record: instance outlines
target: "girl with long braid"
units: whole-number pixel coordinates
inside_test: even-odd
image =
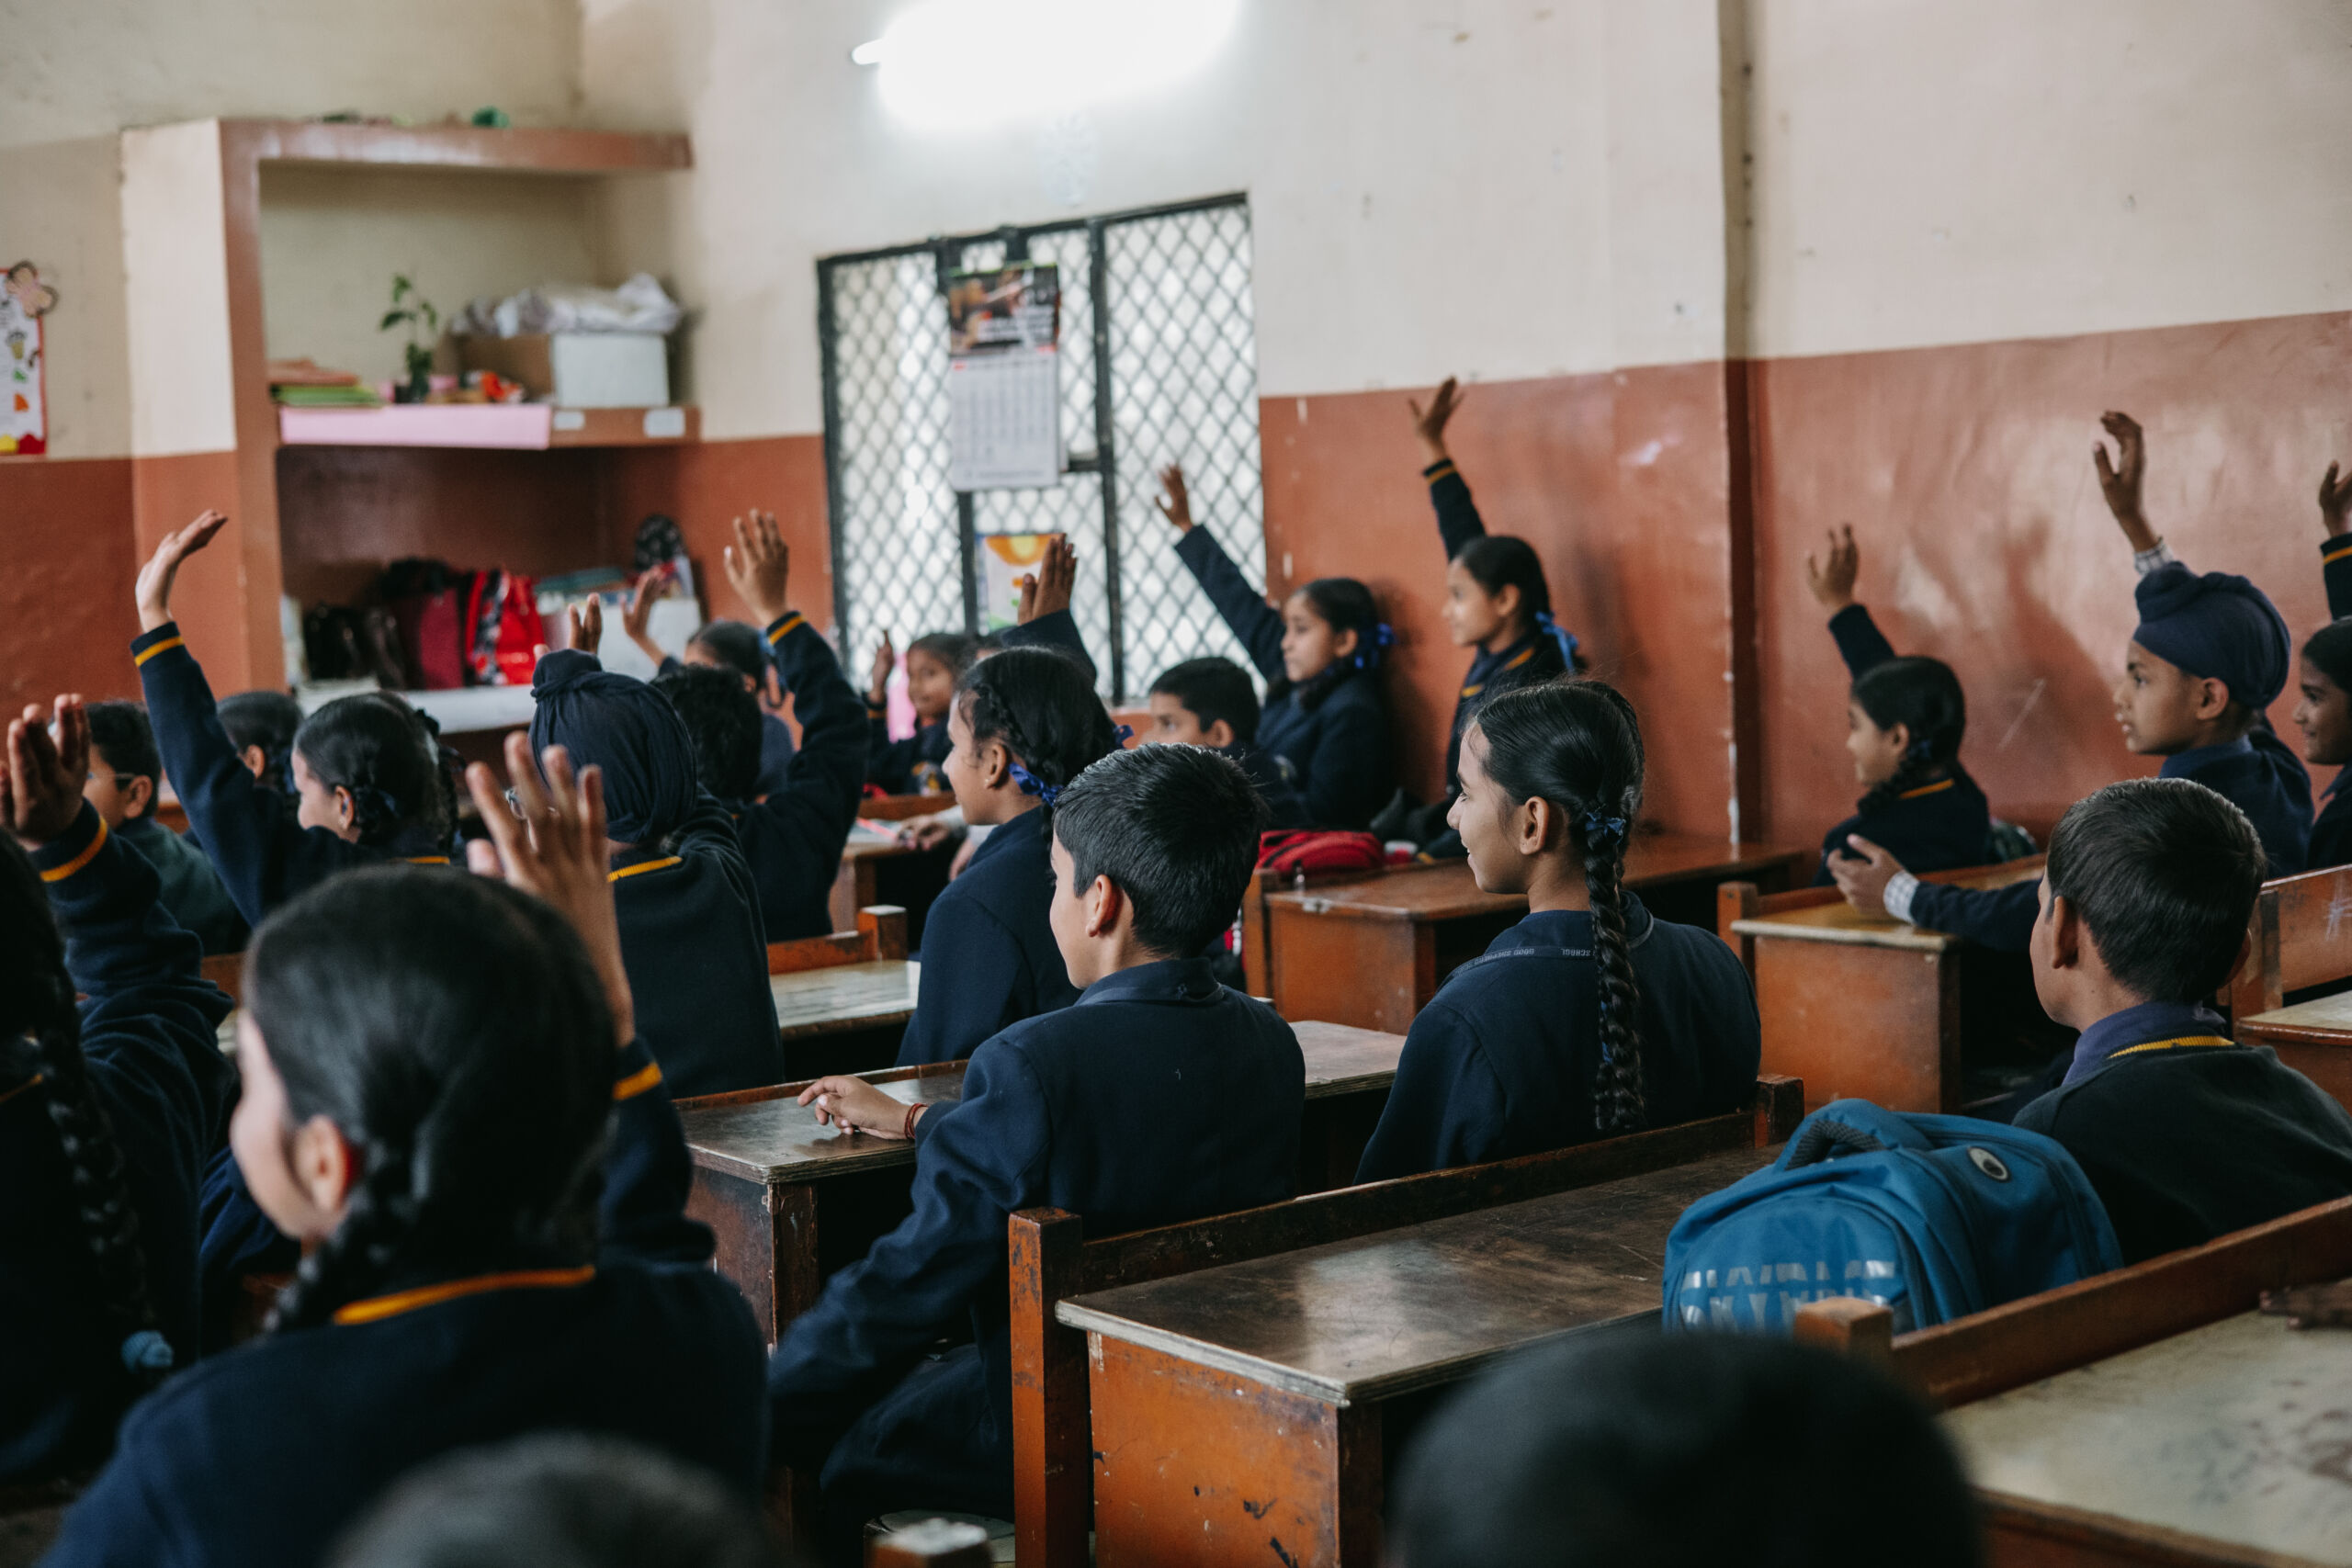
[[[117,1422],[131,1402],[197,1356],[196,1204],[199,1167],[226,1111],[230,1073],[215,1040],[230,1001],[200,976],[200,947],[163,908],[156,872],[111,833],[80,794],[89,758],[88,721],[79,698],[58,699],[54,743],[33,708],[8,725],[0,787],[0,1329],[10,1349],[0,1359],[0,1483],[86,1469],[112,1448]]]
[[[951,743],[944,769],[967,824],[993,829],[926,918],[917,1008],[904,1033],[899,1061],[910,1065],[960,1059],[1011,1023],[1069,1005],[1077,999],[1047,919],[1052,895],[1050,807],[1059,790],[1089,764],[1120,748],[1121,736],[1078,662],[1049,649],[1012,648],[974,665],[961,677],[945,717]]]
[[[1749,979],[1735,955],[1710,931],[1657,919],[1623,885],[1624,854],[1642,801],[1644,753],[1636,716],[1623,695],[1599,681],[1561,681],[1507,692],[1482,706],[1464,735],[1458,795],[1449,816],[1481,889],[1528,897],[1529,915],[1495,940],[1485,955],[1455,969],[1412,1023],[1389,1099],[1356,1174],[1360,1182],[1501,1159],[1736,1110],[1749,1103],[1760,1053],[1759,1025]]]

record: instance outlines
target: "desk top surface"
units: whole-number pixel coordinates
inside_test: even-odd
[[[787,1039],[906,1021],[914,1010],[920,978],[920,963],[909,960],[880,960],[807,970],[770,976],[781,1034]]]
[[[1835,900],[1738,920],[1732,927],[1736,933],[1770,939],[1794,939],[1940,953],[1959,944],[1962,938],[1897,921],[1882,912],[1860,910],[1840,897]],[[1988,867],[1949,880],[1954,885],[1988,891],[2041,875],[2041,861],[2037,857],[2029,863]]]
[[[2289,1329],[2285,1318],[2246,1314],[1950,1412],[1942,1418],[1980,1489],[2152,1525],[2298,1562],[2352,1563],[2352,1331]]]
[[[1770,1162],[1778,1151],[1742,1148],[1662,1171],[1358,1238],[1071,1298],[1057,1307],[1059,1322],[1339,1405],[1391,1396],[1462,1379],[1494,1359],[1569,1333],[1661,1312],[1664,1242],[1686,1207]]]
[[[812,1109],[797,1104],[796,1092],[778,1090],[772,1097],[720,1104],[686,1104],[680,1109],[687,1143],[696,1166],[773,1185],[914,1163],[912,1144],[860,1133],[844,1134],[817,1123]],[[1308,1100],[1380,1089],[1393,1082],[1404,1036],[1336,1024],[1307,1022],[1294,1026],[1306,1059]],[[959,1099],[966,1066],[958,1061],[916,1079],[902,1079],[879,1086],[903,1103],[920,1100],[934,1103]]]
[[[1356,878],[1272,893],[1267,900],[1272,905],[1366,918],[1436,920],[1525,909],[1525,896],[1486,893],[1479,888],[1465,859],[1394,867]],[[1796,866],[1811,852],[1760,843],[1740,843],[1697,834],[1666,833],[1636,835],[1628,851],[1626,882],[1636,892],[1678,882]]]
[[[2295,1031],[2299,1033],[2344,1033],[2346,1044],[2352,1044],[2352,993],[2344,993],[2255,1015],[2246,1020],[2247,1028]]]

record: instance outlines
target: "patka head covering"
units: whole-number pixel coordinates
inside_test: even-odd
[[[605,671],[594,657],[567,649],[544,655],[536,668],[532,690],[537,705],[528,732],[535,757],[550,745],[565,746],[575,766],[602,768],[609,839],[632,845],[654,842],[682,826],[695,804],[698,789],[693,750],[684,726],[666,698],[641,681]]]
[[[2217,572],[2199,574],[2174,561],[2141,578],[2135,592],[2140,618],[2132,641],[2196,677],[2222,680],[2234,701],[2256,710],[2268,706],[2285,689],[2291,665],[2291,639],[2282,616],[2264,592],[2244,576]]]

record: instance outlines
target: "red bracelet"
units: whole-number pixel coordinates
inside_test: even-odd
[[[913,1140],[916,1123],[920,1114],[928,1108],[927,1102],[915,1101],[910,1104],[904,1121],[901,1136],[909,1141]]]

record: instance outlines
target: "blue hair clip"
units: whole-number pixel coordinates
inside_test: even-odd
[[[1395,645],[1396,637],[1393,627],[1386,622],[1378,622],[1372,629],[1367,639],[1370,645],[1368,649],[1360,646],[1359,650],[1351,657],[1351,663],[1355,670],[1363,671],[1375,668],[1381,660],[1383,654]]]
[[[1577,637],[1559,626],[1551,611],[1539,611],[1534,617],[1534,624],[1540,631],[1553,638],[1559,649],[1566,670],[1572,673],[1576,668],[1576,655],[1580,645]]]
[[[1135,732],[1132,727],[1123,724],[1115,726],[1115,738],[1123,745],[1134,738]]]
[[[144,1329],[129,1336],[120,1345],[120,1356],[126,1369],[132,1371],[166,1371],[174,1366],[175,1358],[172,1347],[161,1333],[153,1329]]]
[[[389,793],[374,786],[358,786],[351,790],[355,806],[373,814],[380,820],[396,820],[401,814],[397,800]]]
[[[1036,795],[1046,807],[1051,807],[1061,791],[1060,787],[1046,784],[1021,763],[1015,761],[1009,764],[1009,773],[1023,794]]]
[[[1605,817],[1597,811],[1587,812],[1581,821],[1582,829],[1589,846],[1604,847],[1623,840],[1627,829],[1626,820],[1621,817]]]

